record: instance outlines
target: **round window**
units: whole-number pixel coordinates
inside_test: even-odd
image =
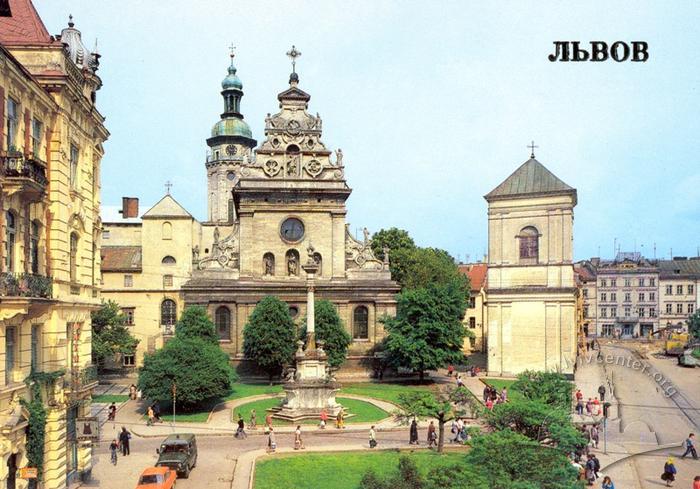
[[[290,315],[292,318],[296,318],[298,316],[299,312],[299,308],[296,306],[289,306],[289,311]]]
[[[236,176],[234,172],[233,171],[229,171],[226,176],[229,181],[233,181],[234,180]]]
[[[287,218],[282,224],[280,229],[280,233],[283,240],[290,242],[296,242],[301,241],[304,236],[304,231],[305,231],[303,222],[297,218]]]

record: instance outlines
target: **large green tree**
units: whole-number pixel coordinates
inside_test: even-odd
[[[218,346],[205,339],[197,338],[181,338],[175,337],[166,343],[164,347],[152,354],[147,354],[144,359],[144,364],[139,373],[138,385],[147,399],[168,402],[172,400],[172,388],[176,385],[176,401],[179,408],[185,411],[193,410],[210,400],[225,396],[229,393],[232,383],[237,380],[228,355]]]
[[[374,254],[377,258],[382,259],[384,258],[384,248],[387,247],[390,251],[390,259],[394,252],[406,249],[415,249],[416,247],[414,240],[410,237],[409,233],[405,230],[393,227],[388,229],[383,229],[375,233],[372,237],[372,242],[371,247]]]
[[[700,310],[693,314],[688,317],[688,330],[691,336],[696,340],[700,339]]]
[[[458,364],[464,361],[463,346],[464,338],[470,334],[462,322],[466,306],[467,295],[462,281],[454,280],[443,285],[432,283],[423,288],[404,290],[397,297],[397,317],[384,319],[385,325],[388,335],[385,340],[385,348],[388,363],[395,367],[408,368],[418,372],[423,382],[425,370],[432,370],[445,367],[449,364]]]
[[[256,306],[243,330],[244,342],[243,347],[246,357],[254,361],[258,367],[268,374],[270,384],[274,376],[280,374],[283,368],[293,362],[297,338],[296,327],[290,314],[288,305],[274,296],[265,296]]]
[[[543,489],[578,489],[582,487],[577,480],[578,474],[563,451],[543,446],[527,437],[508,429],[474,437],[471,441],[471,450],[466,454],[465,465],[479,467],[479,472],[488,479],[490,486],[494,488]]]
[[[341,366],[345,360],[348,348],[352,340],[343,323],[333,303],[327,300],[317,300],[314,305],[315,311],[315,335],[317,340],[325,341],[324,348],[328,356],[328,363],[331,367],[336,368]],[[308,331],[305,323],[300,332],[300,339],[305,340]]]
[[[526,399],[535,400],[539,400],[546,404],[563,409],[569,409],[572,402],[572,397],[573,385],[564,375],[556,372],[548,372],[527,370],[518,375],[518,379],[512,386],[513,389],[521,392]]]
[[[185,309],[175,327],[175,337],[182,339],[197,338],[216,345],[219,345],[219,339],[214,325],[205,308],[200,306],[190,306]]]
[[[92,352],[93,362],[100,367],[104,366],[105,361],[112,358],[118,354],[133,354],[139,342],[139,341],[132,336],[126,326],[126,317],[122,312],[118,304],[111,301],[102,304],[100,308],[91,314],[92,332]]]

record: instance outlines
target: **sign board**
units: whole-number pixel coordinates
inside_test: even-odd
[[[76,418],[76,440],[81,441],[99,441],[99,422],[97,417],[86,417],[84,418]]]
[[[38,469],[33,467],[25,467],[19,469],[19,478],[24,479],[36,479],[38,476]]]

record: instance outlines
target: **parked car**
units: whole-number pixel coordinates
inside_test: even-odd
[[[175,471],[167,467],[149,467],[142,472],[136,489],[171,489],[175,487],[177,476]]]
[[[191,470],[196,466],[197,458],[197,448],[195,435],[190,433],[182,433],[168,436],[156,450],[159,455],[159,459],[156,463],[156,467],[167,467],[177,472],[178,477],[188,478]]]

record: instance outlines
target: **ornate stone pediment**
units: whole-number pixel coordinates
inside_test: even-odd
[[[197,268],[201,270],[208,269],[216,269],[239,270],[239,255],[240,251],[239,232],[239,226],[236,222],[230,234],[221,240],[218,226],[214,231],[213,242],[211,246],[211,253],[197,262]]]
[[[364,237],[364,241],[359,241],[352,236],[349,230],[350,223],[345,224],[345,241],[346,263],[346,270],[359,269],[364,270],[381,271],[388,270],[388,257],[383,261],[376,258],[371,248],[372,241],[369,237],[369,231],[365,228],[363,229]],[[385,256],[388,256],[388,252],[385,252]]]

